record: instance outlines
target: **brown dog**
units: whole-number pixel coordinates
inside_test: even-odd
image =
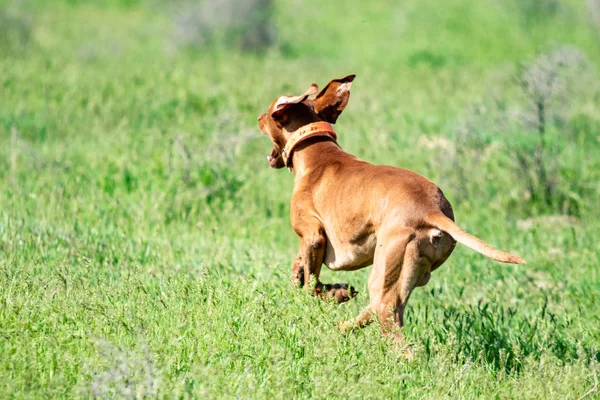
[[[391,316],[398,326],[402,326],[405,307],[414,288],[428,283],[432,271],[441,266],[451,254],[457,241],[488,257],[501,262],[521,264],[525,262],[522,258],[494,249],[481,240],[465,232],[455,223],[451,205],[437,186],[425,178],[409,170],[387,166],[375,166],[344,152],[337,143],[337,137],[330,124],[334,124],[347,104],[355,74],[344,78],[333,80],[313,99],[308,98],[318,92],[318,86],[314,84],[301,96],[281,96],[257,119],[261,132],[269,136],[274,146],[269,159],[270,167],[279,168],[286,166],[295,173],[294,189],[291,200],[291,225],[300,238],[300,251],[293,264],[292,281],[297,284],[308,283],[311,273],[316,277],[317,285],[314,295],[323,295],[323,290],[342,301],[349,299],[354,293],[352,288],[322,285],[318,280],[322,264],[335,271],[359,269],[374,264],[368,280],[370,305],[352,324],[360,326],[370,322],[372,313],[378,314],[383,328],[394,327]]]

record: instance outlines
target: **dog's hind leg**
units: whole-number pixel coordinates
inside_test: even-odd
[[[373,267],[370,275],[368,284],[370,297],[370,309],[378,315],[384,332],[388,331],[394,326],[394,322],[400,326],[403,323],[395,318],[394,312],[399,304],[400,296],[400,288],[399,283],[401,276],[404,271],[404,265],[406,252],[411,242],[415,237],[413,229],[404,228],[389,230],[379,235],[376,248]]]
[[[377,314],[380,320],[383,332],[388,333],[395,323],[399,324],[395,317],[395,311],[400,302],[400,288],[399,284],[407,248],[415,236],[413,230],[407,228],[389,230],[379,236],[372,269],[369,276],[368,285],[370,300],[369,306],[356,318],[343,324],[341,329],[346,330],[365,326],[371,322],[373,314]]]
[[[346,333],[351,330],[360,328],[365,326],[371,323],[373,319],[373,313],[370,307],[371,306],[367,306],[357,317],[351,320],[343,322],[339,326],[342,332]]]
[[[428,281],[431,275],[431,270],[432,262],[422,251],[421,247],[424,243],[425,246],[429,245],[429,240],[425,238],[425,242],[420,241],[421,238],[417,238],[408,244],[405,252],[403,266],[398,283],[398,301],[394,310],[394,319],[400,328],[404,325],[404,312],[411,294],[416,286],[424,286]]]
[[[426,283],[431,273],[431,261],[422,247],[429,246],[429,238],[411,230],[405,229],[400,232],[387,233],[379,238],[372,275],[369,280],[369,288],[371,299],[370,306],[379,316],[382,326],[382,330],[387,334],[394,326],[400,327],[404,326],[404,312],[410,297],[415,287]]]

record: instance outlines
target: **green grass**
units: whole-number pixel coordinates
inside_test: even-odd
[[[535,136],[515,119],[506,133],[494,127],[492,114],[472,118],[473,107],[500,99],[507,109],[528,110],[514,79],[520,62],[531,63],[539,53],[565,43],[584,54],[592,71],[598,70],[600,33],[582,2],[559,1],[559,12],[536,10],[535,2],[451,0],[407,2],[275,2],[274,22],[279,28],[279,44],[261,54],[245,54],[227,47],[174,48],[170,13],[157,2],[28,2],[18,7],[4,0],[0,12],[25,25],[0,26],[0,34],[29,28],[26,46],[0,41],[0,398],[144,397],[177,398],[579,398],[593,386],[600,359],[600,255],[598,213],[600,193],[600,91],[595,78],[551,106],[561,116],[548,127],[546,161],[556,172],[558,202],[534,202],[513,154]],[[290,286],[290,266],[299,244],[288,222],[292,178],[288,172],[271,170],[265,160],[271,146],[258,130],[255,119],[277,95],[305,90],[312,81],[326,85],[327,81],[356,72],[351,101],[336,127],[342,148],[368,161],[411,168],[437,182],[452,203],[460,226],[498,247],[522,255],[529,263],[519,266],[497,264],[461,246],[425,287],[414,292],[403,331],[416,356],[409,362],[394,344],[382,338],[377,324],[343,336],[335,325],[354,316],[368,303],[366,270],[350,273],[323,272],[324,282],[351,282],[361,294],[342,306],[321,302]],[[457,133],[465,120],[476,127],[466,139]]]

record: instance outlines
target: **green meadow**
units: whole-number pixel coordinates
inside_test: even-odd
[[[245,0],[166,1],[0,0],[0,399],[61,398],[423,399],[460,398],[576,399],[597,397],[600,359],[600,0],[451,0],[357,1]],[[291,263],[299,243],[289,223],[289,204],[294,175],[267,166],[271,143],[259,131],[255,120],[278,95],[302,93],[313,81],[324,87],[329,80],[357,73],[348,107],[335,126],[342,148],[369,162],[410,168],[439,184],[452,204],[459,225],[494,246],[525,257],[527,265],[501,265],[461,245],[425,287],[416,289],[408,306],[403,333],[415,356],[407,361],[404,350],[381,336],[378,323],[344,335],[336,325],[354,317],[368,304],[367,269],[337,274],[324,268],[323,282],[350,282],[360,294],[341,306],[319,300],[290,285]]]

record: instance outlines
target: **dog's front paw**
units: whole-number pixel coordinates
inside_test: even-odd
[[[315,287],[314,295],[324,298],[329,299],[336,300],[339,304],[345,302],[356,296],[358,293],[353,287],[346,284],[324,284],[320,282]]]

